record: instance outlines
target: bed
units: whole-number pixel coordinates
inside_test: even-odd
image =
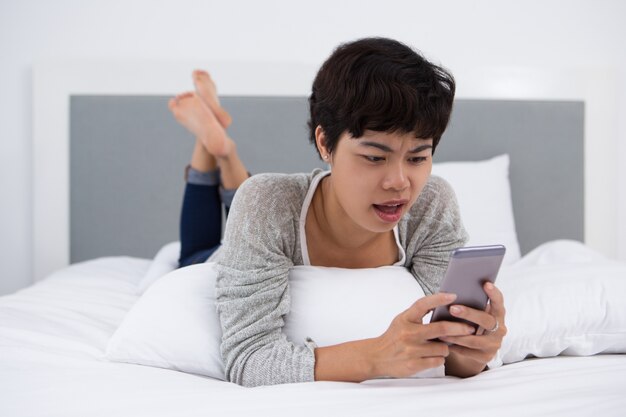
[[[449,180],[455,188],[473,244],[505,242],[509,251],[498,281],[507,301],[507,338],[486,372],[469,379],[428,375],[416,378],[371,380],[359,384],[323,382],[244,388],[221,380],[214,351],[219,335],[213,331],[215,317],[209,263],[176,271],[176,222],[182,190],[182,170],[190,153],[191,139],[175,125],[163,107],[168,93],[182,90],[173,72],[162,69],[141,82],[134,71],[109,70],[110,80],[101,81],[102,69],[88,73],[66,65],[36,70],[36,160],[43,161],[36,172],[36,218],[38,245],[35,254],[36,284],[0,299],[0,416],[164,415],[344,415],[408,415],[423,412],[462,415],[624,415],[626,375],[626,306],[620,298],[626,293],[626,265],[599,251],[606,246],[590,231],[604,228],[588,214],[584,147],[598,132],[594,98],[513,100],[509,97],[461,97],[455,106],[452,123],[436,155],[435,173]],[[298,341],[306,335],[323,344],[379,332],[382,324],[418,293],[401,290],[409,281],[398,279],[392,290],[379,271],[342,272],[331,281],[323,270],[298,270],[290,279],[293,305],[286,332]],[[301,77],[267,70],[267,77],[286,80],[287,88],[275,82],[256,89],[231,82],[223,66],[213,65],[226,81],[223,101],[241,130],[231,132],[252,150],[244,158],[253,172],[309,170],[321,165],[303,145],[306,111],[304,96],[312,70],[301,67]],[[289,159],[255,149],[258,138],[275,135]],[[40,114],[45,105],[63,99],[62,114]],[[360,294],[349,293],[354,281],[366,277],[372,284]],[[357,318],[341,312],[347,304],[364,313]],[[554,170],[554,154],[559,153],[559,170]],[[145,159],[146,143],[154,152]],[[158,160],[160,171],[150,169]]]
[[[137,299],[136,287],[151,261],[138,258],[108,257],[76,264],[55,274],[33,287],[11,296],[3,297],[0,306],[0,384],[2,391],[0,414],[4,416],[95,416],[126,415],[131,416],[260,415],[407,415],[423,412],[462,415],[592,415],[623,415],[626,362],[624,355],[562,356],[525,360],[501,366],[466,380],[454,378],[374,380],[360,384],[323,382],[275,386],[249,389],[214,379],[168,369],[107,361],[103,356],[110,339]]]

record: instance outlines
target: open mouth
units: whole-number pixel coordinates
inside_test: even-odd
[[[380,219],[386,222],[397,222],[401,218],[403,209],[406,203],[391,203],[387,204],[373,204],[374,209],[376,213]]]

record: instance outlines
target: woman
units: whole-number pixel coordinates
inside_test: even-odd
[[[359,381],[382,376],[402,377],[445,364],[446,374],[466,377],[481,372],[495,355],[506,332],[502,293],[491,284],[484,285],[491,302],[486,312],[452,304],[450,313],[480,325],[478,332],[463,322],[422,323],[422,317],[435,307],[453,303],[456,295],[436,293],[452,249],[463,246],[467,239],[451,187],[440,178],[430,176],[433,153],[447,125],[452,108],[455,86],[452,76],[400,42],[388,39],[368,38],[339,46],[318,71],[310,98],[310,139],[331,169],[304,174],[262,174],[250,178],[224,128],[230,124],[230,117],[219,105],[214,85],[206,73],[194,72],[196,93],[187,93],[172,100],[169,105],[177,120],[195,134],[197,139],[188,178],[181,223],[181,266],[209,258],[216,261],[218,310],[223,332],[222,354],[228,379],[247,386],[318,380]],[[288,272],[295,264],[356,268],[402,265],[410,270],[427,295],[394,319],[385,333],[378,337],[319,348],[310,340],[303,346],[288,340],[282,332],[283,318],[289,311]],[[224,203],[230,211],[223,244],[219,247],[220,215],[220,191]],[[230,208],[230,200],[236,188],[238,192]]]

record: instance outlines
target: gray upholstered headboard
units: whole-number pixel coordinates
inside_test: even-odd
[[[167,96],[71,96],[70,107],[70,261],[75,262],[100,256],[117,255],[152,257],[160,246],[178,238],[178,219],[184,184],[182,172],[190,157],[194,138],[176,123],[167,108]],[[479,160],[505,153],[511,156],[511,189],[518,237],[523,254],[544,241],[560,238],[584,240],[583,160],[584,106],[583,102],[541,101],[457,100],[450,126],[436,152],[434,161]],[[236,139],[242,158],[251,172],[306,172],[323,165],[307,138],[307,103],[304,97],[224,97],[221,102],[232,114],[234,121],[228,132]]]

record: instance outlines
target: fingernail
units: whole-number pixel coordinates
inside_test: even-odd
[[[488,290],[492,290],[494,289],[494,285],[492,283],[488,282],[486,285],[486,287]]]
[[[456,306],[453,306],[451,307],[450,308],[450,312],[453,314],[459,314],[463,311],[462,310],[460,307]]]

